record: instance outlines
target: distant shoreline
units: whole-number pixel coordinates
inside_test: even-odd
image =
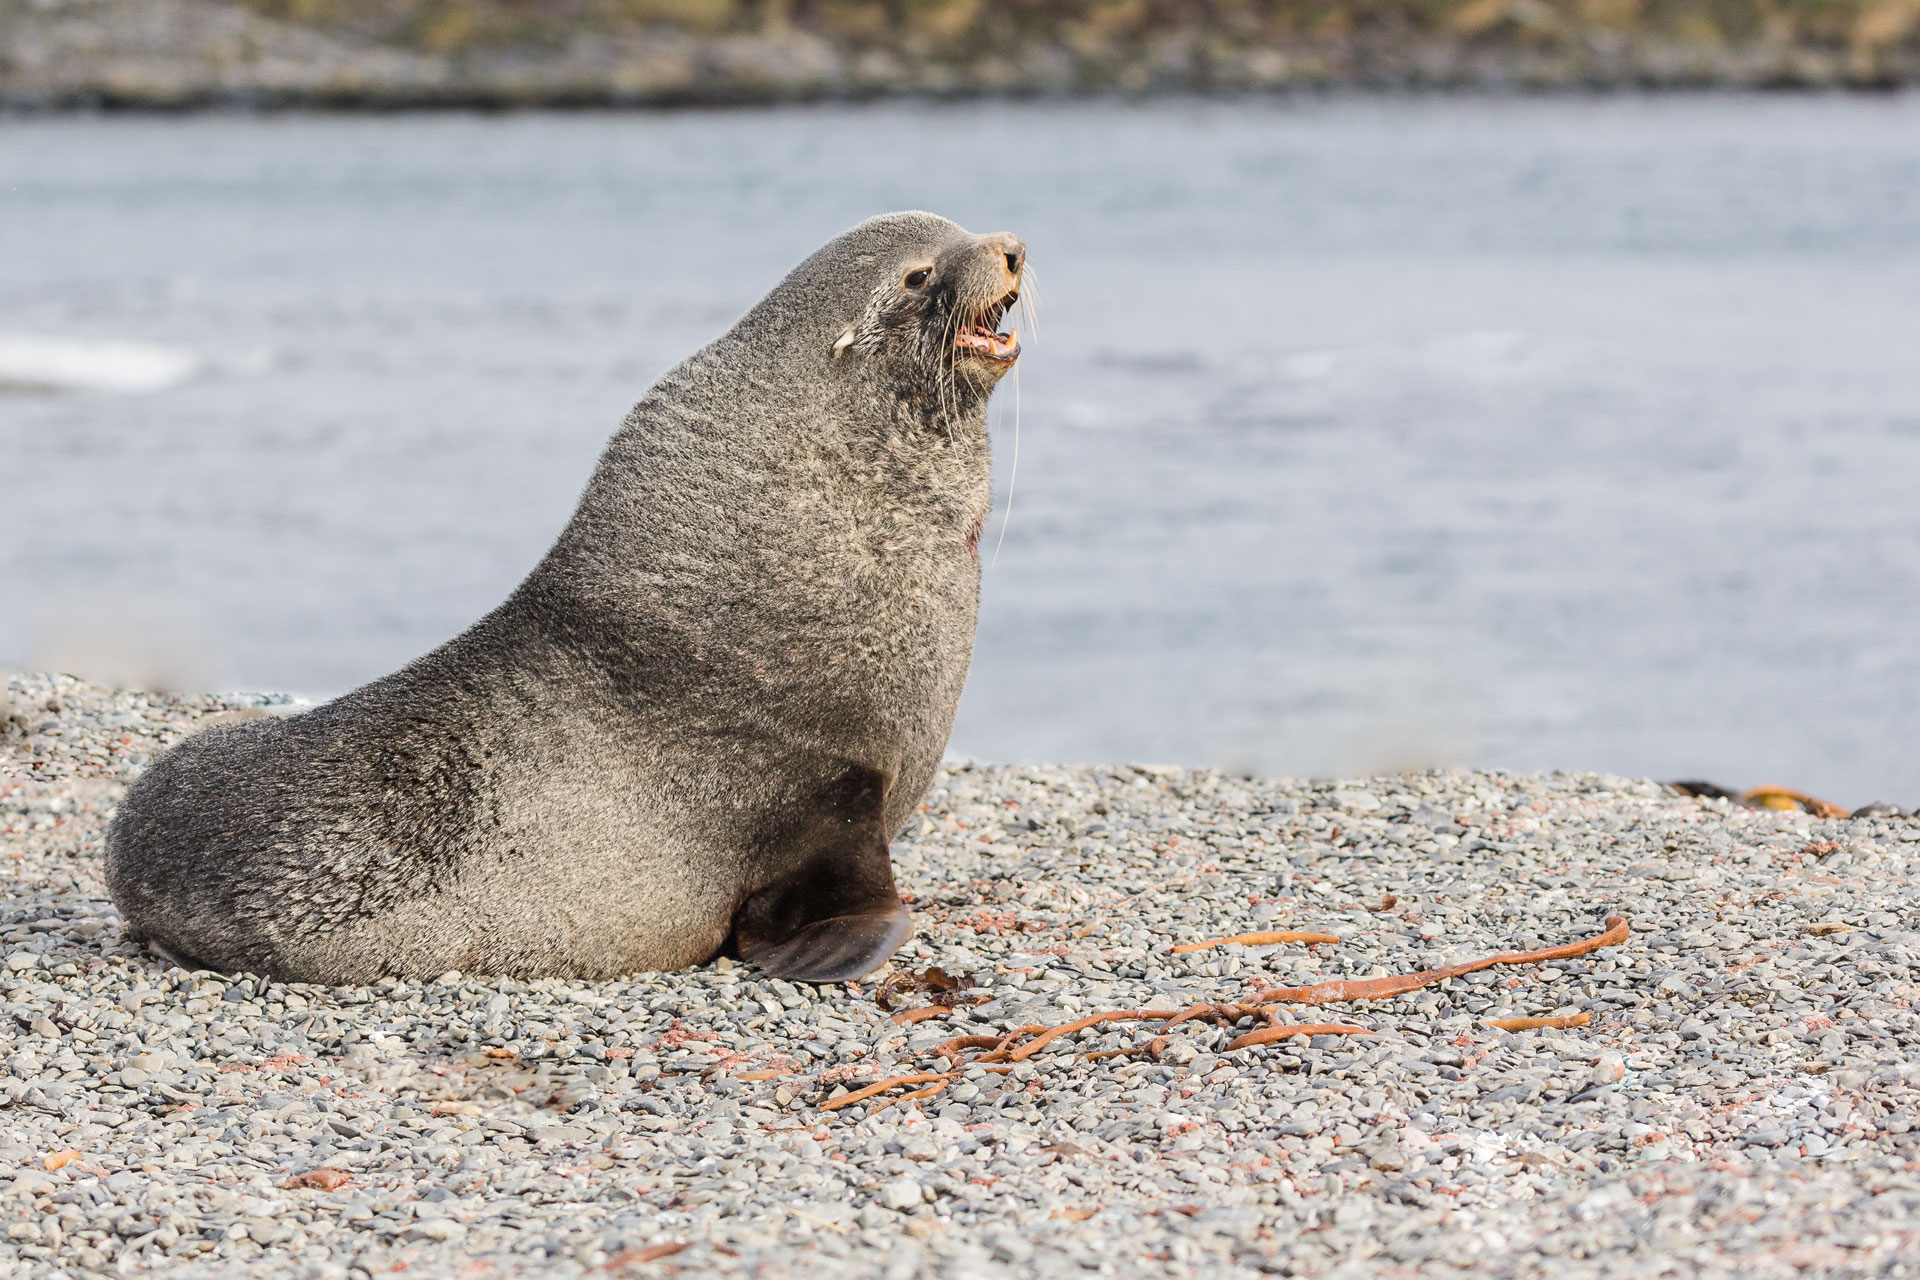
[[[80,96],[60,100],[0,98],[0,120],[213,118],[443,116],[505,117],[520,113],[589,116],[669,115],[685,112],[747,112],[809,108],[1015,106],[1108,106],[1274,104],[1429,98],[1547,100],[1805,95],[1874,98],[1913,93],[1920,80],[1910,86],[1694,84],[1367,84],[1342,82],[1293,85],[1254,90],[1210,90],[1170,87],[1135,93],[1112,88],[930,92],[907,89],[891,92],[773,96],[682,96],[636,99],[620,96],[505,96],[482,92],[405,98],[316,95],[211,94],[184,99],[151,99],[123,96]]]
[[[1157,16],[1153,5],[1020,6],[1005,0],[948,0],[916,6],[787,4],[745,0],[531,8],[487,0],[301,0],[0,0],[0,109],[31,110],[313,109],[351,111],[669,108],[895,99],[1234,97],[1328,90],[1561,92],[1694,90],[1887,91],[1920,84],[1920,6],[1856,0],[1836,4],[1730,5],[1719,25],[1660,0],[1625,6],[1639,15],[1607,26],[1591,4],[1400,0],[1331,21],[1325,5],[1222,3]]]

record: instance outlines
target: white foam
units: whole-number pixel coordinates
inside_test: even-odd
[[[1539,336],[1517,331],[1482,331],[1478,330],[1437,336],[1419,344],[1412,353],[1413,361],[1429,372],[1457,381],[1477,383],[1503,383],[1527,380],[1560,371],[1573,355],[1568,345],[1544,340]]]
[[[106,340],[76,340],[16,334],[0,334],[0,388],[8,387],[60,391],[100,391],[124,394],[147,394],[171,388],[201,373],[208,365],[203,357],[189,350],[155,344]]]
[[[1332,374],[1341,358],[1341,353],[1336,351],[1313,351],[1289,355],[1280,361],[1279,370],[1286,377],[1298,380],[1314,380],[1324,378]]]

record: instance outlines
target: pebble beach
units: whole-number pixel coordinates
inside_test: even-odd
[[[885,971],[848,986],[770,982],[731,962],[601,984],[473,975],[335,989],[168,968],[130,942],[101,882],[103,833],[129,780],[166,745],[216,717],[285,713],[286,697],[127,694],[56,676],[10,675],[0,696],[0,985],[0,1277],[19,1276],[945,1276],[1899,1275],[1920,1270],[1920,820],[1894,809],[1847,819],[1742,807],[1648,781],[1581,773],[1438,772],[1337,782],[1257,779],[1167,767],[946,767],[893,857],[919,931]],[[1387,998],[1279,1008],[1272,1020],[1360,1028],[1229,1048],[1266,1020],[1231,1016],[1259,991],[1421,971],[1600,937],[1614,916],[1631,932],[1582,956],[1489,967]],[[1037,1032],[1109,1011],[1162,1015],[1200,1005],[1231,1007],[1173,1025],[1151,1017],[1103,1021],[1041,1043]],[[1284,930],[1338,940],[1177,947]],[[958,1040],[1041,1046],[1024,1054],[937,1051]],[[1563,1023],[1509,1031],[1492,1022],[1523,1017]]]

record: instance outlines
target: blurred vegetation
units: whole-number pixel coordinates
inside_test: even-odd
[[[0,0],[0,105],[108,104],[146,107],[225,103],[398,107],[446,105],[659,105],[924,95],[1267,91],[1299,86],[1882,86],[1920,83],[1920,0]]]
[[[1881,54],[1920,38],[1920,0],[240,0],[248,9],[282,21],[337,30],[385,44],[443,53],[471,48],[560,47],[582,34],[665,28],[700,37],[808,32],[843,47],[890,49],[962,62],[1040,42],[1092,57],[1118,55],[1172,35],[1198,36],[1236,46],[1395,42],[1426,37],[1498,47],[1541,48],[1620,38],[1703,47],[1764,46],[1845,52],[1866,71]]]

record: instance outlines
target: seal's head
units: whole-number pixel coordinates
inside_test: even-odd
[[[836,381],[884,385],[897,395],[961,415],[976,410],[1020,355],[1020,344],[1010,322],[1028,279],[1026,245],[1011,232],[976,235],[943,218],[927,213],[896,213],[873,218],[836,237],[797,268],[774,294],[792,316],[795,292],[806,292],[810,321],[800,336]]]

